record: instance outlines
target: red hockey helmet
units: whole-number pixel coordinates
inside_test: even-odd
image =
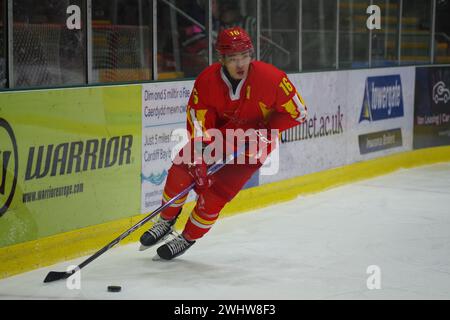
[[[224,29],[219,35],[217,39],[216,45],[216,49],[220,55],[228,55],[249,50],[253,50],[253,45],[250,37],[244,29],[240,27],[231,27],[233,28]]]

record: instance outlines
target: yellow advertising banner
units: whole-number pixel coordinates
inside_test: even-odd
[[[16,92],[5,92],[0,94],[0,248],[134,215],[140,212],[141,134],[141,85],[80,88]]]

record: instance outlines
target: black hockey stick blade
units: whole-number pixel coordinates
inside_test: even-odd
[[[64,272],[59,272],[53,271],[49,272],[44,280],[44,283],[46,283],[64,279],[66,279],[72,275],[73,273],[74,275],[74,270],[70,270],[72,271]]]

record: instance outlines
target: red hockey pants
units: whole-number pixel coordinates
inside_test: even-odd
[[[184,228],[183,235],[187,240],[195,240],[201,238],[204,234],[208,232],[217,219],[220,212],[227,202],[231,201],[256,171],[261,167],[261,163],[255,164],[228,164],[220,170],[214,174],[212,178],[213,182],[211,186],[199,196],[196,204]],[[163,194],[163,204],[178,194],[194,181],[192,177],[188,172],[187,165],[183,164],[177,165],[173,164],[169,171]],[[160,215],[165,219],[173,219],[177,214],[185,202],[188,195],[178,200],[172,206],[165,209]]]

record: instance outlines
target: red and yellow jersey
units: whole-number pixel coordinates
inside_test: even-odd
[[[187,114],[187,127],[192,137],[203,136],[206,130],[213,128],[222,129],[228,128],[257,129],[262,122],[268,129],[278,129],[280,132],[300,124],[306,120],[307,110],[302,98],[285,73],[281,71],[272,65],[259,61],[253,61],[250,65],[247,78],[240,81],[234,93],[231,84],[223,71],[220,63],[215,63],[204,70],[196,80],[188,103]]]

